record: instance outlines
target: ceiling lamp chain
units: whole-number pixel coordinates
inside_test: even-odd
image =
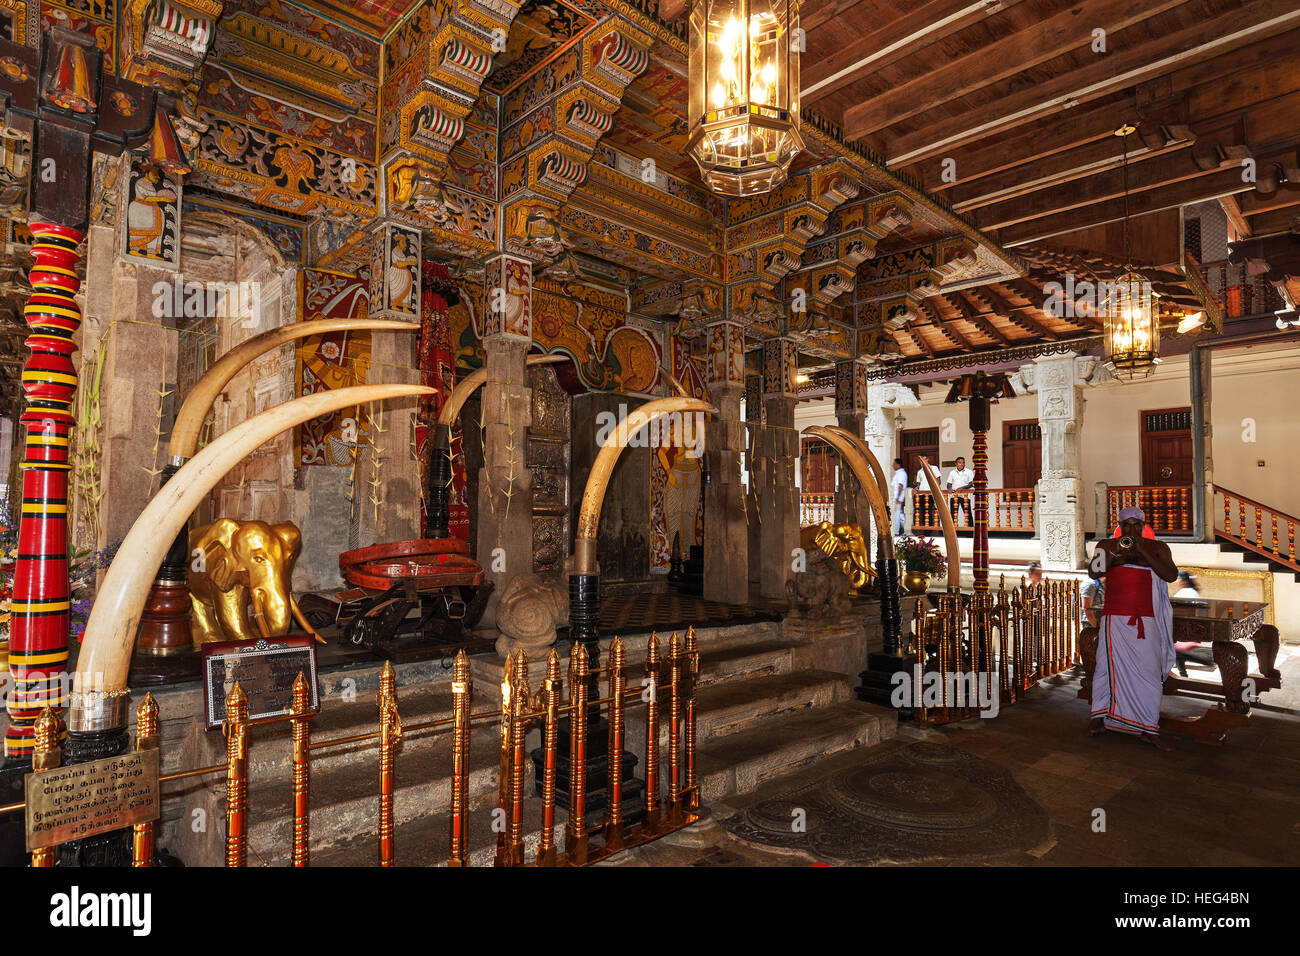
[[[799,61],[804,45],[797,0],[694,0],[690,21],[689,60],[689,100],[690,138],[686,146],[710,189],[723,196],[745,196],[768,192],[786,180],[791,162],[805,146],[799,131]]]
[[[1145,276],[1133,268],[1130,232],[1130,203],[1127,152],[1127,137],[1137,130],[1132,124],[1126,123],[1114,132],[1122,139],[1122,179],[1124,191],[1124,248],[1125,270],[1118,283],[1118,288],[1107,297],[1104,330],[1106,365],[1115,372],[1125,374],[1130,378],[1148,374],[1159,361],[1159,317],[1155,294]]]

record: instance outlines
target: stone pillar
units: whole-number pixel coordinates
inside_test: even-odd
[[[868,386],[865,366],[854,359],[836,364],[835,409],[838,425],[858,437],[863,437],[868,413]],[[859,501],[850,501],[847,492],[851,483],[845,469],[841,468],[840,477],[836,490],[834,518],[836,523],[860,522],[864,534],[870,535],[870,516],[862,512]]]
[[[762,384],[763,378],[761,374],[746,374],[745,385],[746,420],[745,437],[747,454],[746,465],[749,476],[745,505],[748,518],[747,563],[747,574],[750,585],[758,585],[760,581],[761,555],[761,512],[759,506],[759,490],[766,477],[766,466],[761,458],[762,434],[761,426],[767,422],[762,397]]]
[[[1214,495],[1214,473],[1212,443],[1213,430],[1212,407],[1212,350],[1207,348],[1193,348],[1189,356],[1191,387],[1192,432],[1194,466],[1193,509],[1195,534],[1199,541],[1214,542],[1215,524]]]
[[[1079,475],[1084,403],[1076,355],[1036,358],[1031,376],[1039,398],[1039,421],[1042,434],[1042,476],[1038,486],[1036,509],[1040,531],[1041,561],[1045,570],[1078,570],[1085,562],[1085,536],[1082,480]]]
[[[744,358],[744,329],[739,323],[724,321],[708,326],[709,350],[707,372],[708,393],[719,414],[707,427],[706,453],[709,457],[709,482],[703,489],[705,498],[704,571],[703,595],[706,599],[731,604],[745,604],[748,600],[749,559],[748,542],[749,529],[740,475],[740,458],[745,446],[745,428],[740,419],[740,403],[745,391]]]
[[[795,464],[799,451],[799,437],[794,428],[794,409],[797,401],[796,384],[797,345],[791,339],[777,338],[764,342],[763,367],[763,403],[766,417],[759,454],[763,461],[765,474],[759,488],[759,506],[761,515],[760,568],[760,588],[762,597],[780,599],[787,597],[786,584],[793,578],[792,553],[799,545],[799,510],[798,493],[795,483]]]
[[[531,394],[528,385],[526,358],[531,342],[531,265],[528,261],[502,255],[489,262],[484,304],[485,328],[483,340],[487,376],[482,395],[484,431],[484,464],[479,474],[478,497],[477,559],[495,588],[482,620],[485,627],[494,624],[497,601],[507,582],[515,575],[532,571],[532,476],[526,462],[526,436],[531,414]]]

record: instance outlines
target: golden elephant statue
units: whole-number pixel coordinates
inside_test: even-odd
[[[239,522],[225,517],[189,533],[191,562],[187,577],[191,595],[191,623],[195,642],[244,641],[281,637],[288,633],[292,617],[321,644],[323,640],[307,623],[292,596],[290,584],[293,568],[301,549],[301,533],[294,524],[286,522],[273,526],[261,521]]]
[[[871,584],[875,578],[875,571],[871,564],[866,543],[858,524],[835,524],[828,520],[801,529],[801,546],[805,551],[816,547],[826,554],[849,580],[851,594],[856,596],[859,590]]]

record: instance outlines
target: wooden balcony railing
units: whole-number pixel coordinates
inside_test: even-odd
[[[1215,536],[1236,544],[1299,572],[1300,564],[1296,549],[1296,527],[1300,522],[1300,518],[1276,510],[1215,484],[1214,489],[1216,506],[1221,502],[1222,510],[1215,508]]]
[[[800,495],[800,528],[826,521],[833,521],[835,497],[834,493],[805,493]]]
[[[1025,532],[1034,532],[1034,488],[991,488],[987,490],[988,500],[989,533]],[[930,491],[913,491],[914,509],[913,530],[921,532],[941,532],[942,528]],[[958,492],[948,496],[958,530],[973,528],[974,499],[972,493]]]
[[[1125,507],[1136,506],[1142,509],[1151,528],[1158,534],[1176,535],[1193,534],[1194,522],[1192,502],[1194,489],[1190,486],[1110,486],[1107,490],[1107,523],[1097,531],[1109,535],[1118,524],[1118,515]]]

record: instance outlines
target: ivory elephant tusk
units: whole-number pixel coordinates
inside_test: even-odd
[[[295,620],[302,626],[306,633],[313,637],[317,643],[326,644],[325,640],[307,621],[295,599],[290,594],[290,606],[291,612]]]
[[[482,367],[472,372],[454,386],[438,417],[437,425],[451,425],[459,415],[461,409],[472,393],[487,381],[487,367]],[[562,363],[570,358],[566,355],[529,356],[525,361],[528,367],[544,364]]]
[[[871,468],[876,480],[883,501],[887,503],[890,499],[889,486],[880,463],[871,450],[865,440],[855,435],[850,431],[839,426],[825,426],[831,431],[841,434],[851,441],[861,453]]]
[[[190,391],[177,414],[169,444],[168,453],[171,459],[187,459],[194,456],[202,423],[216,398],[239,372],[257,357],[288,341],[337,331],[356,330],[395,331],[420,331],[418,323],[364,319],[320,319],[288,324],[254,336],[223,355],[200,379]]]
[[[948,567],[948,585],[950,589],[960,589],[961,562],[956,527],[947,500],[934,473],[925,457],[921,455],[919,459],[934,499],[937,504],[945,541],[946,558]]]
[[[575,574],[596,574],[595,540],[605,493],[613,470],[623,449],[634,434],[653,420],[665,414],[691,412],[716,415],[718,411],[703,400],[678,396],[652,401],[630,412],[606,438],[594,462],[585,487],[579,512],[575,545]]]
[[[406,384],[358,386],[313,394],[289,401],[251,418],[221,435],[184,464],[146,507],[131,528],[107,572],[87,622],[70,702],[69,729],[81,731],[99,729],[108,717],[107,698],[123,696],[135,636],[147,594],[165,553],[200,502],[232,467],[273,436],[300,423],[343,408],[388,399],[434,394],[433,388]]]
[[[843,434],[841,429],[834,429],[823,426],[811,426],[804,431],[825,441],[837,450],[848,464],[867,495],[880,544],[883,558],[894,559],[894,545],[885,502],[866,458],[851,437]]]

